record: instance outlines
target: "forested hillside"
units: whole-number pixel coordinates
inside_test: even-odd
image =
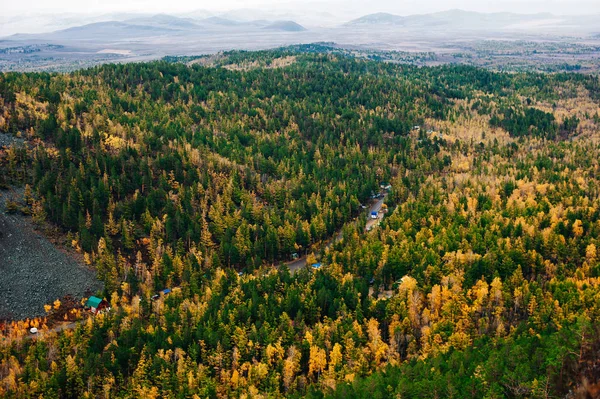
[[[92,318],[73,329],[38,340],[13,339],[20,333],[9,330],[0,349],[0,397],[141,397],[145,398],[264,397],[563,397],[592,397],[600,392],[600,253],[600,84],[598,77],[572,74],[502,74],[465,66],[425,68],[361,60],[316,52],[312,47],[253,53],[229,53],[211,66],[166,61],[138,64],[108,65],[66,74],[0,74],[0,130],[27,139],[29,147],[0,152],[0,186],[28,185],[25,211],[37,222],[58,226],[103,280],[112,312]],[[390,210],[379,226],[367,233],[361,205],[368,204],[384,182],[393,186],[385,201]],[[313,255],[322,251],[323,268],[292,273],[280,263],[291,260],[294,253]],[[151,296],[164,287],[179,287],[171,295],[152,301]],[[342,239],[324,247],[340,230]]]

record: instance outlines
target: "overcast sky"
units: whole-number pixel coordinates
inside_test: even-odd
[[[550,12],[560,14],[581,14],[600,13],[600,0],[436,0],[332,0],[310,1],[244,0],[114,0],[0,0],[0,17],[12,15],[36,13],[101,13],[114,11],[178,13],[185,11],[204,9],[214,11],[223,11],[241,8],[261,8],[277,12],[283,12],[293,10],[305,14],[312,11],[339,14],[345,16],[351,15],[355,16],[378,12],[389,12],[402,15],[440,11],[456,8],[485,12],[508,11],[522,13]]]

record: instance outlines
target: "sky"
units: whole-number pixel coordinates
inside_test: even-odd
[[[600,0],[424,0],[323,0],[319,1],[279,0],[168,0],[34,0],[0,0],[0,18],[14,15],[44,13],[99,13],[116,12],[177,13],[201,9],[218,12],[242,8],[259,8],[274,11],[294,11],[308,13],[313,11],[339,14],[340,18],[350,16],[354,17],[376,12],[388,12],[401,15],[442,11],[456,8],[484,12],[494,12],[505,11],[523,13],[549,12],[557,14],[581,14],[600,13]]]

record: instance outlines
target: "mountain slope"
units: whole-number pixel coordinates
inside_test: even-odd
[[[171,29],[197,29],[201,27],[193,19],[187,18],[183,18],[165,14],[158,14],[151,17],[138,18],[130,19],[123,22],[132,25],[137,25],[157,27]]]
[[[353,25],[400,25],[404,24],[406,18],[399,16],[387,13],[376,13],[374,14],[370,14],[351,21],[345,24],[350,26]]]
[[[298,32],[304,31],[308,30],[301,25],[293,21],[276,21],[264,27],[263,29],[280,31],[293,32]]]
[[[140,37],[145,37],[175,33],[179,30],[165,27],[145,25],[113,21],[107,22],[98,22],[42,34],[18,34],[11,36],[11,39],[33,39],[56,40],[102,40],[111,39],[116,40]]]
[[[202,24],[208,24],[226,26],[239,26],[244,24],[246,23],[234,20],[216,16],[212,16],[198,21]]]
[[[596,75],[501,73],[460,65],[430,68],[284,50],[228,53],[219,68],[166,62],[111,64],[67,74],[0,74],[0,94],[5,101],[0,128],[32,142],[24,151],[0,150],[0,184],[9,177],[30,185],[22,210],[55,225],[88,260],[106,286],[98,295],[111,301],[111,312],[81,324],[74,333],[46,334],[45,320],[34,320],[44,337],[24,340],[27,323],[0,324],[0,397],[165,397],[175,391],[185,397],[236,398],[250,391],[267,398],[324,398],[337,386],[336,398],[439,397],[473,398],[528,397],[565,397],[582,383],[592,387],[600,383],[598,353],[600,346],[600,228],[599,121],[584,110],[597,108],[600,86]],[[389,211],[376,216],[380,225],[366,232],[364,210],[381,194]],[[291,274],[285,261],[306,254],[308,266]],[[263,67],[226,69],[227,65]],[[81,312],[63,313],[78,320]],[[58,302],[49,312],[65,309]]]

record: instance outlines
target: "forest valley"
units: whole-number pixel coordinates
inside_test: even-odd
[[[37,222],[58,226],[103,281],[111,312],[84,320],[76,328],[36,339],[21,339],[23,321],[11,323],[0,340],[0,396],[8,398],[363,398],[505,398],[598,397],[600,391],[600,82],[597,76],[578,74],[497,73],[468,66],[418,67],[357,59],[302,47],[260,52],[230,52],[211,66],[175,59],[146,63],[101,66],[65,74],[33,73],[0,73],[0,130],[27,139],[28,147],[9,147],[0,154],[0,186],[26,186],[25,210]],[[361,209],[385,181],[393,187],[386,201],[390,211],[379,227],[368,232],[353,218],[366,219]],[[294,274],[280,264],[296,253],[314,253],[341,228],[343,238],[323,251],[320,271],[307,267]],[[177,291],[153,301],[151,296],[164,287],[179,287]]]

